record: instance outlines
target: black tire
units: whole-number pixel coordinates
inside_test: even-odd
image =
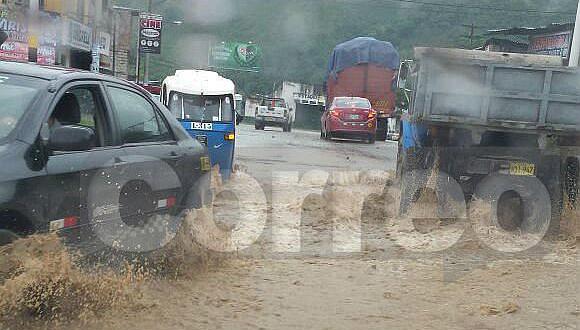
[[[498,209],[504,208],[499,202],[506,193],[515,192],[521,201],[523,210],[521,222],[517,224],[518,229],[526,233],[543,234],[548,232],[552,218],[552,203],[549,192],[543,183],[536,177],[513,176],[505,175],[496,174],[488,176],[477,185],[474,197],[487,203],[491,206],[490,219],[491,225],[501,228],[505,230],[510,230],[498,215]],[[515,224],[508,224],[511,227]]]
[[[263,128],[262,129],[260,125],[257,121],[255,124],[255,130],[262,130]]]
[[[377,122],[377,127],[376,140],[379,141],[385,141],[387,140],[388,130],[388,126],[387,119],[379,119]]]
[[[387,136],[386,132],[380,131],[378,131],[376,136],[376,140],[381,141],[385,141],[387,140]]]

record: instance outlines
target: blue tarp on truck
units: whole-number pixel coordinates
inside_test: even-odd
[[[375,64],[393,70],[399,70],[400,56],[394,45],[389,42],[382,41],[369,37],[359,37],[343,43],[336,46],[330,58],[327,75],[327,77],[336,77],[340,72],[347,68],[355,66],[359,64]]]

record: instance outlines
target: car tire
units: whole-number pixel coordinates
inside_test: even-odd
[[[477,185],[474,198],[483,201],[491,206],[490,224],[499,228],[505,229],[498,215],[498,210],[501,198],[506,192],[516,192],[523,204],[522,209],[524,210],[521,223],[517,225],[518,229],[527,233],[540,233],[545,234],[549,229],[553,214],[552,209],[553,207],[549,192],[545,186],[538,178],[534,177],[515,176],[495,174],[485,178]],[[509,224],[510,228],[515,224]]]
[[[387,140],[387,136],[386,132],[380,131],[378,132],[377,132],[376,136],[376,140],[381,141],[385,141]]]

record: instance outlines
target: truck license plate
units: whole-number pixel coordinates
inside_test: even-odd
[[[510,162],[510,172],[509,170],[510,175],[519,176],[535,176],[536,172],[536,168],[534,164],[527,163],[521,162]]]
[[[356,120],[360,119],[360,115],[356,114],[352,114],[351,116],[350,114],[350,119],[352,120]]]

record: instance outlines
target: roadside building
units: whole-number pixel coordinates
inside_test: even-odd
[[[114,27],[112,6],[110,0],[0,0],[0,27],[8,32],[10,38],[0,50],[0,59],[27,62],[34,62],[47,65],[59,65],[109,74],[113,74],[114,44]],[[130,41],[120,37],[120,42],[127,42],[125,49],[129,48]]]
[[[493,52],[498,52],[521,53],[527,53],[529,45],[527,41],[519,41],[501,38],[491,38],[486,40],[485,44],[481,47],[476,50],[481,50]]]
[[[491,30],[486,34],[490,37],[483,48],[484,50],[493,51],[503,51],[543,55],[557,56],[561,57],[566,61],[569,59],[574,23],[554,23],[547,26],[534,28],[530,27],[524,27],[501,29]]]

